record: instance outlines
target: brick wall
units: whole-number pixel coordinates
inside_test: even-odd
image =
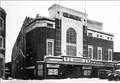
[[[110,41],[97,38],[91,37],[87,37],[88,46],[89,45],[93,45],[93,58],[94,56],[96,60],[97,56],[97,47],[102,47],[102,59],[104,60],[108,60],[108,49],[113,49],[113,41]]]

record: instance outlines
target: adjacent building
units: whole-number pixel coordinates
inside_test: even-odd
[[[114,64],[112,59],[113,55],[113,34],[103,32],[102,28],[103,24],[100,22],[89,19],[86,18],[88,14],[81,12],[68,8],[55,4],[48,9],[49,11],[50,17],[42,17],[38,15],[34,18],[26,17],[20,32],[14,45],[12,55],[12,76],[15,78],[35,78],[39,79],[52,78],[65,78],[92,77],[97,77],[98,75],[98,71],[101,69],[106,69],[113,70],[115,64]]]
[[[117,63],[117,66],[116,64],[115,69],[120,69],[120,52],[114,52],[113,55],[113,61]]]
[[[120,52],[114,52],[113,60],[116,61],[120,62]]]
[[[0,7],[0,78],[3,78],[5,75],[4,71],[5,67],[5,42],[6,34],[5,36],[6,30],[6,14],[5,10]]]

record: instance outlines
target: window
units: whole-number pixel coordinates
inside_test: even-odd
[[[89,38],[90,37],[93,37],[93,34],[92,33],[88,33]]]
[[[3,21],[0,17],[0,27],[2,27]]]
[[[4,37],[0,36],[0,48],[3,48],[3,38]]]
[[[48,69],[48,75],[58,75],[58,69]]]
[[[67,55],[77,56],[76,55],[76,46],[68,45],[67,46]]]
[[[73,28],[69,28],[67,31],[67,43],[71,43],[76,44],[76,32]]]
[[[88,45],[88,57],[89,57],[93,59],[93,46],[92,45]]]
[[[91,74],[91,70],[84,70],[84,76],[90,76]]]
[[[54,54],[54,40],[52,39],[47,39],[47,55],[53,56]]]
[[[66,36],[67,45],[66,50],[67,50],[66,54],[72,56],[76,56],[76,32],[73,28],[69,28],[67,31]]]
[[[3,22],[4,22],[2,18],[0,18],[0,29],[3,29]]]
[[[53,24],[49,23],[47,23],[47,26],[50,28],[54,27],[53,26]]]
[[[97,60],[102,60],[102,47],[98,47],[97,52]]]
[[[112,49],[108,49],[108,61],[111,61],[112,59]]]
[[[38,76],[43,76],[43,65],[41,64],[42,65],[38,65]]]

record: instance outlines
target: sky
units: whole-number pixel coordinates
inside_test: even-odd
[[[106,32],[114,34],[114,51],[116,52],[120,52],[120,28],[120,1],[101,1],[89,0],[91,1],[86,0],[86,6],[85,5],[85,1],[81,0],[71,1],[73,0],[62,1],[58,0],[48,1],[15,1],[16,0],[11,1],[7,0],[9,1],[1,1],[1,7],[4,8],[7,13],[6,22],[6,62],[10,62],[11,60],[11,55],[13,46],[20,30],[24,20],[26,16],[32,17],[35,18],[36,16],[36,14],[40,14],[42,16],[49,17],[49,13],[48,8],[54,4],[56,4],[55,3],[69,8],[83,12],[85,11],[84,9],[86,8],[86,11],[88,15],[88,18],[94,20],[98,21],[103,23],[103,31]]]

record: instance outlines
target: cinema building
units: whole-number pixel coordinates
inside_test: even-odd
[[[103,32],[102,27],[102,23],[100,22],[94,21],[86,18],[87,14],[68,8],[55,4],[48,9],[49,11],[50,16],[49,18],[45,17],[42,17],[38,15],[34,18],[26,17],[20,32],[14,45],[12,55],[12,76],[15,78],[23,78],[25,75],[25,78],[35,78],[39,79],[56,78],[70,78],[89,77],[97,77],[98,75],[98,71],[101,69],[106,69],[113,70],[115,63],[114,64],[112,60],[113,50],[113,36],[112,34]]]
[[[0,78],[4,78],[5,74],[4,76],[5,72],[4,74],[5,64],[5,40],[6,36],[5,38],[6,29],[5,26],[6,28],[5,24],[6,26],[6,14],[5,10],[0,7]]]

